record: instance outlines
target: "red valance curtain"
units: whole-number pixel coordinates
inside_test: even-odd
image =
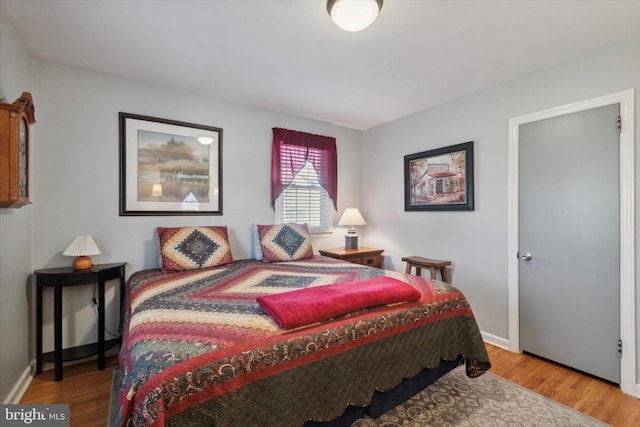
[[[272,163],[272,206],[275,206],[275,201],[291,182],[308,160],[313,166],[318,176],[318,180],[333,202],[335,210],[337,207],[337,154],[335,138],[278,128],[273,128]]]

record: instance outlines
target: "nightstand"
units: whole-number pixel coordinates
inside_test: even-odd
[[[383,249],[379,249],[367,247],[360,247],[357,249],[348,249],[342,248],[319,250],[320,255],[343,260],[354,263],[377,268],[383,268],[382,257]]]
[[[98,354],[98,370],[105,370],[105,350],[120,343],[119,339],[110,340],[105,342],[105,282],[114,279],[120,279],[120,310],[122,308],[125,286],[125,263],[114,263],[110,264],[94,265],[90,268],[85,270],[75,270],[71,267],[41,269],[33,271],[37,278],[37,294],[36,299],[37,321],[37,333],[36,342],[37,348],[36,373],[41,373],[43,361],[51,361],[55,363],[55,381],[63,380],[62,362]],[[83,285],[98,284],[98,343],[90,344],[66,349],[62,349],[62,290],[66,287]],[[43,353],[43,287],[54,287],[54,352]]]

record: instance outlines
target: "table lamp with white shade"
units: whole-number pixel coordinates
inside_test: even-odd
[[[345,249],[358,249],[358,235],[354,226],[367,225],[364,219],[357,208],[346,208],[337,225],[344,226],[348,226],[347,234],[345,236]]]
[[[157,183],[155,184],[153,184],[151,194],[152,197],[157,197],[159,198],[163,196],[163,189],[161,184]]]
[[[93,263],[89,255],[97,255],[102,253],[90,235],[82,235],[76,237],[63,253],[66,256],[75,256],[73,264],[73,268],[77,270],[84,270],[92,267]]]

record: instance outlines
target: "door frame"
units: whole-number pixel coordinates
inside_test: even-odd
[[[615,93],[509,119],[508,172],[508,332],[508,350],[521,353],[520,343],[519,306],[519,260],[517,256],[519,246],[519,127],[524,124],[615,104],[619,104],[622,123],[620,135],[620,296],[620,338],[624,344],[620,365],[621,380],[620,387],[622,392],[640,397],[640,391],[636,383],[636,320],[635,271],[635,169],[634,145],[635,139],[634,88]]]

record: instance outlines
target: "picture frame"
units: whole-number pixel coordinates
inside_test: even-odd
[[[119,117],[120,147],[120,216],[222,215],[222,153],[223,129],[215,127],[120,112]]]
[[[474,176],[473,153],[473,141],[467,142],[404,156],[405,211],[474,211]]]

